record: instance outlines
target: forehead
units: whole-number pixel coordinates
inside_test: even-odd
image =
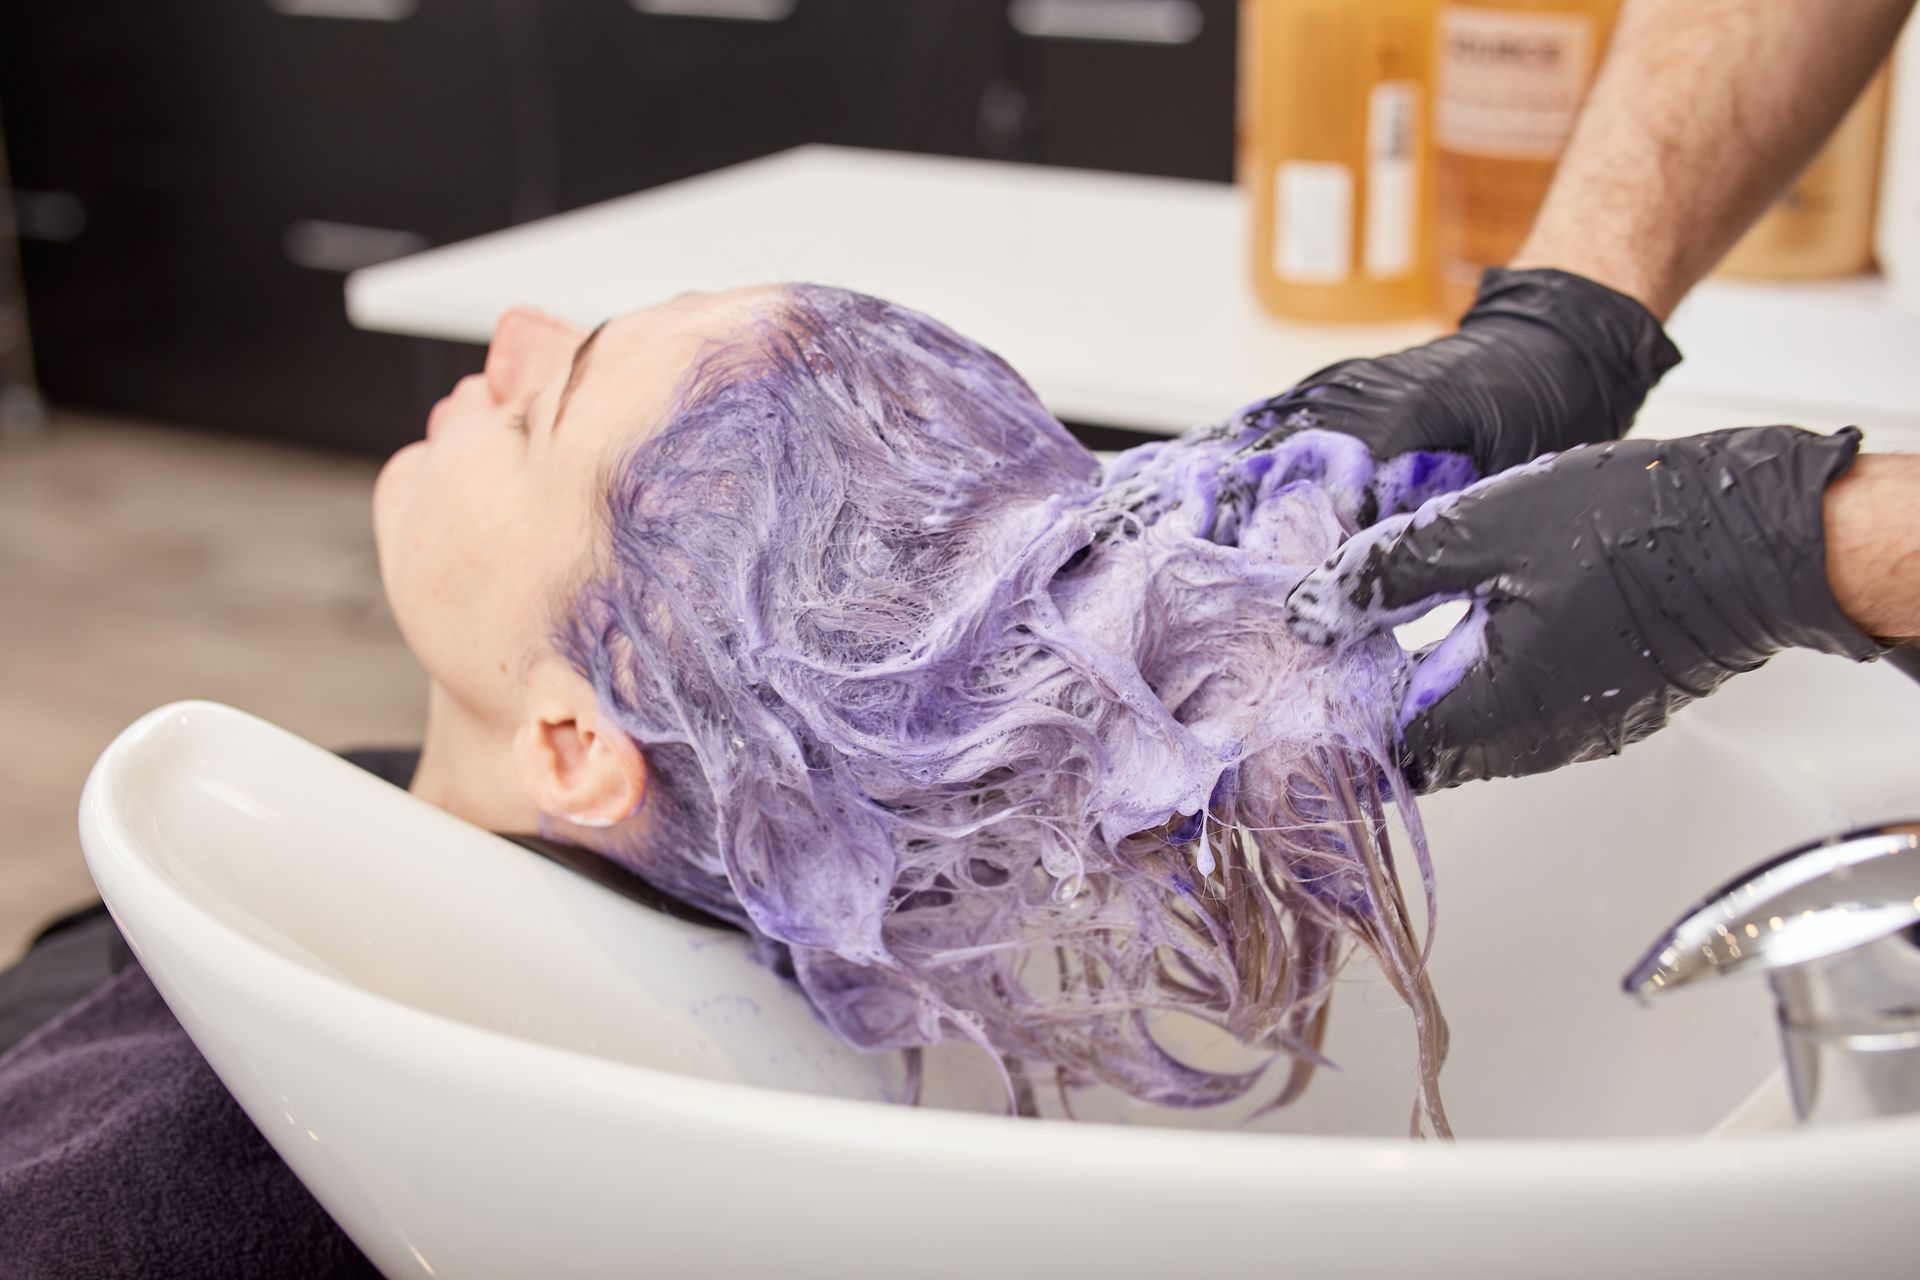
[[[576,415],[598,421],[612,414],[629,429],[658,423],[668,411],[684,376],[712,349],[743,332],[778,299],[778,288],[763,287],[715,293],[689,294],[611,319],[597,336],[574,385],[566,415],[566,429],[571,429]]]

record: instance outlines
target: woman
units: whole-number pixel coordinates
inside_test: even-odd
[[[845,291],[803,286],[691,296],[613,320],[590,335],[528,310],[502,320],[483,377],[464,381],[379,476],[374,507],[382,569],[399,626],[431,677],[430,722],[419,760],[361,760],[470,822],[581,844],[754,935],[841,1035],[876,1049],[971,1038],[1002,1062],[1014,1104],[1033,1110],[1036,1080],[1109,1084],[1160,1103],[1209,1104],[1254,1091],[1265,1072],[1210,1073],[1167,1053],[1154,1034],[1160,1014],[1192,1014],[1289,1066],[1268,1100],[1293,1098],[1315,1061],[1332,975],[1350,941],[1370,948],[1414,1012],[1420,1056],[1415,1125],[1446,1132],[1435,1083],[1446,1039],[1381,832],[1384,799],[1409,800],[1395,738],[1472,656],[1442,648],[1417,665],[1381,634],[1330,647],[1292,638],[1307,613],[1381,604],[1364,592],[1306,592],[1333,571],[1372,563],[1357,538],[1323,571],[1307,575],[1356,526],[1451,490],[1540,450],[1619,434],[1665,363],[1656,325],[1633,303],[1558,273],[1493,273],[1459,334],[1394,357],[1346,363],[1222,425],[1127,453],[1103,474],[1003,362],[923,316]],[[0,1230],[23,1274],[366,1274],[366,1267],[223,1091],[128,955],[78,956],[83,931],[112,937],[105,920],[52,931],[21,968],[67,966],[78,1001],[11,1048],[1,1019]],[[1555,480],[1554,464],[1374,526],[1373,542],[1440,529]],[[1537,415],[1481,412],[1493,388],[1522,389]],[[1407,390],[1437,367],[1450,394],[1438,408]],[[1524,339],[1527,357],[1480,368]],[[1603,457],[1575,450],[1561,473]]]
[[[414,793],[495,831],[536,831],[593,849],[763,941],[835,1030],[863,1049],[914,1048],[958,1036],[976,1041],[1006,1067],[1010,1098],[1029,1106],[1037,1076],[1067,1088],[1100,1082],[1159,1103],[1200,1106],[1243,1095],[1261,1071],[1207,1072],[1178,1059],[1155,1038],[1155,1016],[1177,1010],[1295,1065],[1279,1096],[1295,1094],[1315,1058],[1332,977],[1349,938],[1369,947],[1416,1014],[1423,1077],[1416,1123],[1445,1132],[1435,1081],[1446,1038],[1384,844],[1383,803],[1407,795],[1390,758],[1402,655],[1389,638],[1328,651],[1292,641],[1281,621],[1287,588],[1334,550],[1371,494],[1401,505],[1468,478],[1465,465],[1383,468],[1350,436],[1274,431],[1259,415],[1127,455],[1105,476],[1005,363],[923,315],[845,290],[800,286],[692,296],[613,320],[589,335],[527,310],[502,321],[484,376],[463,382],[380,476],[374,510],[384,576],[399,626],[434,681]]]

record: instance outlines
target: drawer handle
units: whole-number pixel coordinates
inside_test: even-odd
[[[283,250],[287,259],[297,266],[311,270],[345,273],[424,250],[430,245],[424,236],[410,231],[311,219],[295,221],[288,226],[283,236]]]
[[[75,240],[84,232],[87,222],[86,206],[79,197],[68,191],[47,191],[16,189],[12,193],[15,233],[19,239],[53,243],[66,243]]]
[[[666,16],[769,23],[783,21],[791,17],[797,7],[798,0],[627,0],[635,12],[650,16]]]
[[[1012,0],[1008,7],[1008,22],[1020,34],[1037,39],[1100,41],[1160,45],[1184,45],[1196,39],[1204,27],[1204,14],[1194,0]]]
[[[266,0],[268,8],[283,16],[383,22],[398,22],[410,17],[417,10],[418,0]]]

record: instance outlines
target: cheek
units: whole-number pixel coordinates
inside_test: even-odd
[[[416,442],[392,457],[376,478],[373,506],[376,543],[383,583],[393,615],[411,649],[437,678],[443,666],[460,661],[458,638],[472,633],[477,620],[469,616],[482,603],[490,571],[487,540],[491,525],[475,509],[479,501],[477,467],[450,451]]]
[[[431,677],[458,701],[486,717],[502,712],[510,691],[501,687],[515,655],[537,629],[533,606],[546,595],[540,555],[544,521],[531,521],[521,487],[483,454],[465,453],[438,443],[410,455],[415,445],[391,459],[376,482],[374,504],[380,567],[391,611],[406,643]]]
[[[472,568],[469,563],[481,554],[494,522],[488,514],[499,499],[497,469],[488,465],[489,459],[452,448],[415,442],[391,457],[376,479],[374,495],[374,524],[383,567],[393,578],[426,585]]]

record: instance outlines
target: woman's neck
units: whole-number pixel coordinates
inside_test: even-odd
[[[526,795],[512,765],[510,735],[476,717],[435,682],[430,686],[426,727],[420,757],[408,791],[415,796],[485,829],[501,832],[537,833],[539,812]]]

